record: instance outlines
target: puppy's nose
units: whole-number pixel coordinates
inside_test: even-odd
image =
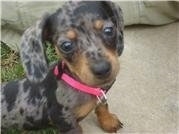
[[[100,77],[107,77],[110,73],[111,69],[111,65],[108,61],[104,60],[102,60],[98,62],[93,64],[91,67],[92,72],[97,76]]]

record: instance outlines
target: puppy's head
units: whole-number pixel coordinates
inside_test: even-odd
[[[55,13],[51,15],[46,19],[43,27],[42,36],[42,40],[47,40],[51,42],[55,47],[59,55],[63,59],[71,73],[82,82],[92,86],[102,86],[110,83],[114,81],[118,72],[119,68],[118,56],[121,55],[123,48],[123,22],[122,13],[119,7],[116,7],[113,2],[101,1],[93,2],[85,1],[83,2],[70,2],[60,9]]]
[[[56,13],[49,18],[49,22],[47,21],[49,28],[46,33],[50,33],[46,37],[50,39],[57,49],[58,52],[72,73],[83,82],[89,85],[97,86],[109,83],[115,79],[119,68],[118,55],[122,55],[121,54],[123,47],[123,20],[121,16],[121,10],[115,6],[112,2],[76,2],[70,3],[62,9],[57,11]]]

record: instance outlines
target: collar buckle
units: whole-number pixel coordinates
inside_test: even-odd
[[[101,103],[106,104],[107,102],[107,97],[104,91],[102,89],[101,91],[101,95],[100,96],[96,96],[98,100],[98,103]]]

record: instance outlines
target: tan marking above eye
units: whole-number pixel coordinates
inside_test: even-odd
[[[94,25],[95,29],[99,30],[102,29],[104,23],[103,20],[96,20],[94,23]]]
[[[76,40],[77,38],[77,32],[76,34],[75,30],[69,30],[69,32],[68,30],[66,34],[67,38],[68,38],[72,40]]]

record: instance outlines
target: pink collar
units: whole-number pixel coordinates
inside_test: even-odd
[[[61,65],[63,67],[59,67],[62,69],[60,73],[58,66],[59,65],[56,65],[53,72],[56,77],[62,80],[75,89],[85,93],[93,95],[97,97],[100,102],[106,102],[107,98],[104,91],[102,90],[104,89],[93,87],[91,87],[80,82],[76,80],[67,74],[63,72],[64,66],[64,62],[62,62]]]

